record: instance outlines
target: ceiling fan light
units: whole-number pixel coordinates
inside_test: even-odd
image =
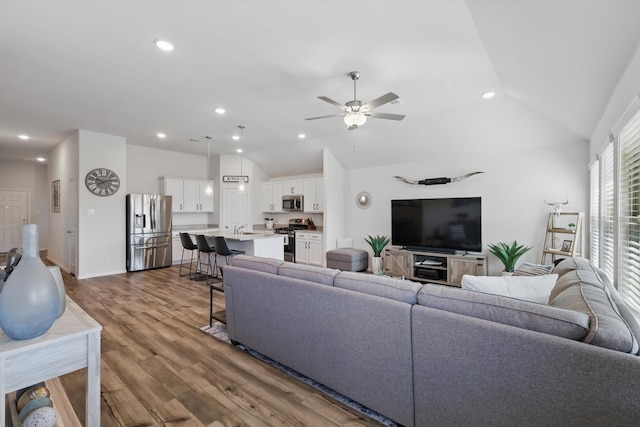
[[[357,112],[353,112],[348,114],[344,117],[344,122],[346,126],[350,127],[355,126],[361,126],[366,123],[366,117],[364,114]]]

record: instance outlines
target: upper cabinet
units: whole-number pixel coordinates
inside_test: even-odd
[[[209,180],[186,179],[164,178],[164,194],[173,196],[172,207],[174,213],[182,212],[197,213],[213,213],[213,181]]]
[[[285,180],[284,183],[284,194],[289,195],[294,194],[298,195],[299,194],[303,194],[303,180],[301,179],[296,179],[294,180]]]
[[[323,212],[323,195],[324,191],[323,184],[323,177],[318,178],[312,178],[304,179],[303,185],[304,205],[304,213],[318,213]]]
[[[284,181],[273,181],[271,182],[264,182],[262,185],[262,211],[265,213],[282,213],[282,197],[284,193]]]

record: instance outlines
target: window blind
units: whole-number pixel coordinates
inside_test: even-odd
[[[599,160],[596,160],[590,169],[590,213],[589,217],[590,231],[590,258],[596,267],[599,266],[600,252],[600,164]]]
[[[629,306],[640,313],[640,111],[637,111],[622,128],[619,135],[620,153],[620,189],[619,194],[620,206],[618,215],[619,219],[619,252],[617,278],[619,291]]]
[[[614,236],[615,224],[614,220],[615,206],[615,197],[614,148],[613,144],[609,144],[603,153],[601,161],[602,174],[601,197],[601,219],[600,224],[601,232],[599,265],[612,281],[614,279],[614,270],[615,266],[614,261]]]

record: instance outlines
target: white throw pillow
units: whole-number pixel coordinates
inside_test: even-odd
[[[353,246],[353,242],[351,237],[347,237],[349,238],[337,238],[337,243],[336,248],[352,248]]]
[[[550,294],[555,285],[558,278],[558,274],[546,274],[548,275],[528,276],[481,276],[463,275],[462,284],[463,289],[498,295],[515,298],[532,302],[544,304],[548,304]]]

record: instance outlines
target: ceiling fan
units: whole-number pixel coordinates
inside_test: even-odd
[[[345,104],[341,104],[336,101],[324,96],[319,96],[318,98],[331,104],[336,106],[344,111],[344,113],[308,118],[305,120],[313,120],[332,117],[343,116],[345,125],[351,130],[356,129],[366,123],[367,117],[369,117],[399,121],[405,118],[405,115],[392,114],[386,113],[380,113],[373,111],[376,108],[400,98],[399,96],[391,92],[388,93],[365,104],[358,100],[356,94],[356,82],[360,76],[359,71],[353,71],[348,74],[353,81],[354,87],[354,99]]]

